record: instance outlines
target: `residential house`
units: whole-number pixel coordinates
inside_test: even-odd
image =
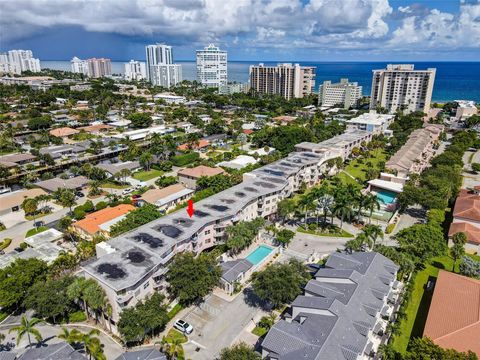
[[[110,176],[115,176],[115,175],[120,173],[122,170],[126,169],[132,172],[141,168],[140,162],[136,160],[132,161],[128,161],[115,163],[102,163],[97,165],[98,168],[102,169],[107,172]]]
[[[229,294],[234,294],[236,286],[244,283],[248,279],[251,274],[254,267],[253,263],[246,259],[237,259],[235,260],[229,261],[221,263],[220,265],[222,272],[220,280],[220,287],[224,290]]]
[[[480,280],[467,277],[440,269],[436,282],[433,295],[428,312],[428,314],[423,333],[424,337],[429,337],[434,343],[443,348],[448,349],[454,349],[460,352],[464,352],[471,351],[480,356],[480,318],[479,314],[480,308]]]
[[[371,110],[367,113],[364,113],[359,116],[346,121],[348,128],[353,129],[370,132],[376,135],[391,135],[392,131],[388,130],[389,126],[394,122],[395,115],[385,114],[380,114],[375,111],[377,110]]]
[[[25,352],[14,359],[23,360],[86,360],[88,357],[74,349],[71,345],[66,342],[59,342],[61,343],[50,344],[43,346],[29,347]]]
[[[29,153],[14,153],[16,154],[11,154],[0,156],[0,167],[4,167],[8,168],[19,167],[26,164],[34,162],[37,158],[33,155]]]
[[[72,178],[64,179],[58,177],[42,181],[35,183],[34,185],[45,190],[50,193],[55,192],[62,188],[69,189],[75,191],[80,191],[86,187],[89,181],[89,179],[84,176],[77,176]]]
[[[144,348],[137,350],[128,351],[117,357],[115,360],[168,360],[167,356],[154,347],[147,347],[149,348]]]
[[[228,161],[224,161],[217,164],[217,166],[235,169],[242,169],[250,165],[257,164],[258,160],[251,156],[247,155],[240,155],[235,158],[235,159]]]
[[[121,204],[114,207],[108,207],[103,209],[86,215],[84,219],[74,222],[72,226],[83,238],[90,239],[97,235],[103,235],[109,238],[110,234],[110,228],[115,224],[122,220],[129,212],[135,209],[134,205],[126,204]]]
[[[85,126],[77,128],[77,130],[82,131],[84,131],[91,134],[100,134],[105,133],[114,128],[112,127],[114,126],[103,124],[94,124],[96,125]]]
[[[455,233],[464,232],[467,237],[467,243],[465,247],[467,251],[472,252],[480,251],[480,195],[474,191],[472,192],[466,189],[461,189],[459,194],[456,200],[453,212],[453,220],[450,226],[449,233],[449,237],[452,237]],[[452,244],[451,239],[449,243],[450,247]]]
[[[204,176],[209,177],[225,173],[224,169],[218,168],[214,168],[202,165],[192,168],[186,168],[181,170],[177,172],[179,182],[188,188],[192,189],[196,189],[196,182],[200,177]]]
[[[176,206],[187,200],[193,196],[194,190],[186,188],[180,184],[176,184],[160,189],[151,189],[142,194],[141,198],[138,201],[140,205],[147,203],[157,206],[159,210],[163,212],[167,212],[176,208]]]
[[[210,144],[210,142],[206,140],[202,139],[201,139],[196,143],[192,144],[186,143],[182,144],[177,147],[177,150],[183,151],[192,150],[196,150],[205,151],[208,147]]]
[[[50,135],[61,138],[67,138],[71,136],[79,133],[81,131],[68,127],[59,127],[61,128],[56,128],[49,131]]]
[[[34,198],[40,195],[46,195],[45,191],[41,189],[32,189],[20,190],[0,195],[0,215],[10,214],[8,213],[20,211],[21,205],[26,198]]]

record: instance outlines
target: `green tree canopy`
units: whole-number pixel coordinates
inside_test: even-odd
[[[404,229],[397,233],[395,237],[398,242],[400,247],[403,251],[412,255],[421,263],[435,256],[443,254],[446,249],[446,244],[441,227],[435,224],[416,224],[408,228]]]
[[[310,276],[303,264],[296,260],[290,260],[290,263],[276,263],[268,267],[263,272],[255,273],[252,277],[252,286],[255,293],[260,299],[272,303],[276,308],[282,304],[291,302],[302,293],[303,286],[308,282]]]
[[[241,342],[230,347],[222,349],[221,351],[219,360],[261,360],[260,354],[256,353],[252,347],[243,342]]]
[[[169,286],[169,292],[176,296],[182,304],[189,304],[198,299],[200,299],[207,295],[214,287],[218,285],[221,274],[221,270],[217,263],[216,259],[210,254],[200,254],[197,258],[193,253],[187,252],[175,256],[173,261],[166,276]]]

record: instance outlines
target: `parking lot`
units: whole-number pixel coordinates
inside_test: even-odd
[[[184,319],[194,327],[194,331],[189,337],[189,342],[184,347],[186,358],[190,358],[194,360],[211,360],[215,358],[223,348],[230,346],[235,341],[246,341],[251,343],[252,339],[251,335],[244,333],[246,338],[242,338],[242,333],[245,327],[253,323],[253,319],[256,321],[267,312],[258,306],[257,300],[248,288],[244,292],[239,294],[233,301],[229,302],[215,295],[210,296],[201,304],[193,309]]]

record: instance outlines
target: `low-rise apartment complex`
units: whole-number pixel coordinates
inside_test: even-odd
[[[390,158],[386,164],[386,168],[396,172],[397,175],[406,178],[412,173],[421,173],[427,166],[428,168],[431,159],[435,153],[435,146],[438,142],[441,134],[444,128],[443,125],[427,124],[423,128],[415,130],[411,133],[406,143]]]
[[[339,83],[333,83],[330,81],[324,81],[322,85],[319,88],[319,105],[331,107],[339,105],[343,106],[344,109],[348,109],[357,107],[362,96],[362,86],[359,86],[357,82],[349,82],[347,78],[342,78]]]
[[[370,110],[370,112],[362,114],[359,116],[351,119],[347,121],[347,127],[353,129],[365,131],[378,135],[383,134],[388,135],[388,130],[389,126],[394,122],[395,115],[385,114],[379,114],[374,110]]]
[[[292,304],[289,313],[272,327],[262,343],[262,357],[273,360],[301,359],[305,360],[328,359],[343,359],[348,360],[369,359],[377,350],[392,314],[402,286],[395,278],[399,267],[389,259],[376,252],[359,252],[350,254],[342,253],[333,253],[326,263],[324,268],[319,269],[305,287],[305,294],[297,297]]]
[[[170,262],[176,253],[187,251],[198,253],[225,241],[225,230],[227,226],[242,221],[250,221],[258,217],[268,218],[276,213],[277,203],[299,189],[304,182],[309,187],[319,182],[326,170],[328,160],[340,157],[345,149],[337,147],[339,142],[332,139],[332,146],[313,152],[300,151],[292,153],[285,158],[245,174],[243,182],[196,203],[194,215],[190,219],[185,210],[176,211],[104,243],[97,245],[97,258],[82,265],[84,277],[95,279],[103,287],[112,306],[112,323],[114,327],[123,308],[133,306],[155,290],[160,291],[166,288],[165,276]],[[362,133],[354,139],[368,139]]]

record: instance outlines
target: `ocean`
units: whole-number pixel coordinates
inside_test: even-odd
[[[437,68],[432,99],[435,102],[443,102],[462,99],[473,100],[480,103],[480,62],[414,62],[416,69]],[[302,65],[316,67],[316,89],[325,80],[336,82],[343,78],[347,78],[351,81],[357,82],[363,86],[363,95],[370,95],[372,70],[385,68],[388,62],[298,62]],[[248,81],[250,65],[258,64],[258,62],[232,61],[228,63],[228,81],[244,82]],[[182,65],[183,79],[188,80],[195,80],[196,76],[195,61],[176,61]],[[62,70],[70,70],[70,61],[41,61],[41,67]],[[124,62],[114,61],[112,65],[112,72],[118,74],[124,72]],[[276,62],[265,62],[265,64],[276,64]]]

